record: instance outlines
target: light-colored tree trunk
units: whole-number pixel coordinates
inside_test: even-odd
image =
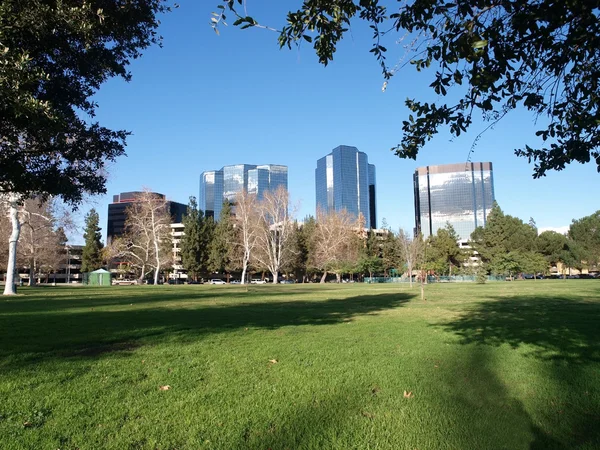
[[[321,278],[320,282],[321,284],[325,283],[325,282],[328,272],[326,271],[325,270]]]
[[[9,253],[7,265],[7,273],[4,292],[3,295],[16,295],[16,268],[17,244],[20,234],[20,223],[18,217],[18,207],[16,195],[12,194],[9,198],[9,217],[11,222],[12,230],[9,240]]]
[[[29,273],[29,280],[28,284],[31,288],[32,287],[36,285],[36,273],[35,260],[31,258],[30,262]]]

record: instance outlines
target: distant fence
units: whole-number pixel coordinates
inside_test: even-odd
[[[442,276],[438,277],[432,276],[427,276],[427,283],[451,283],[472,282],[476,282],[476,276],[472,275],[457,275],[455,276]],[[364,282],[369,284],[376,283],[409,283],[410,279],[407,277],[365,277]],[[505,281],[505,276],[495,276],[489,275],[487,277],[487,281]],[[419,279],[413,279],[413,282],[419,282]]]

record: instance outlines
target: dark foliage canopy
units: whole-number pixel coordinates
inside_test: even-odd
[[[101,241],[101,229],[99,226],[99,216],[95,209],[91,209],[85,218],[85,229],[84,236],[85,244],[82,253],[82,261],[81,272],[90,272],[98,269],[102,267],[102,253],[103,245]]]
[[[58,196],[71,203],[77,203],[85,192],[93,194],[105,192],[105,163],[123,154],[127,132],[110,130],[93,121],[96,106],[92,97],[104,81],[113,76],[131,78],[127,68],[131,60],[140,56],[142,50],[153,44],[160,44],[160,37],[155,33],[159,23],[157,15],[169,9],[165,0],[64,0],[60,1],[38,0],[3,0],[0,4],[0,193],[11,192],[26,196],[37,194],[43,197]]]
[[[402,125],[403,136],[399,145],[392,149],[399,157],[415,159],[420,149],[445,125],[455,137],[466,131],[473,122],[474,114],[480,114],[492,125],[517,106],[523,106],[534,113],[542,142],[534,148],[525,144],[514,152],[534,163],[534,177],[543,176],[549,170],[560,170],[573,161],[587,163],[594,159],[600,171],[600,110],[599,76],[600,72],[600,11],[597,0],[415,0],[408,2],[399,0],[396,8],[388,8],[383,0],[305,0],[297,11],[288,12],[285,26],[279,31],[279,45],[283,47],[305,41],[312,43],[320,62],[325,65],[333,59],[337,44],[349,30],[351,19],[356,18],[368,22],[373,32],[372,52],[381,66],[384,78],[389,79],[403,66],[410,63],[419,71],[436,68],[430,87],[442,100],[436,104],[408,98],[406,104],[412,113]],[[224,0],[212,22],[215,28],[220,24],[225,12],[232,11],[237,18],[235,24],[243,28],[260,26],[255,19],[240,13],[242,0]],[[385,42],[399,39],[410,42],[411,52],[406,63],[387,64]]]

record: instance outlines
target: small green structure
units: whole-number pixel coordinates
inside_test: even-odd
[[[108,271],[103,269],[99,269],[91,272],[84,273],[83,280],[83,285],[98,286],[111,286],[111,273]]]

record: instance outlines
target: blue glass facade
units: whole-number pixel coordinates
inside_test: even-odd
[[[255,194],[260,201],[263,197],[265,192],[270,191],[275,191],[279,186],[283,186],[287,192],[288,186],[288,170],[287,166],[277,165],[260,165],[253,169],[249,170],[248,173],[247,192]]]
[[[216,171],[207,171],[202,173],[200,177],[200,188],[198,206],[204,213],[207,216],[218,218],[222,207],[223,191],[224,187],[223,182],[223,170],[218,170]]]
[[[375,177],[375,166],[368,163],[368,158],[366,154],[351,146],[338,146],[328,155],[318,160],[315,172],[316,206],[325,211],[345,209],[354,216],[363,215],[367,227],[376,228]]]
[[[476,227],[485,225],[495,199],[493,181],[493,168],[491,162],[464,163],[422,167],[417,169],[414,175],[415,211],[416,229],[422,233],[425,238],[436,233],[439,228],[445,227],[447,222],[453,226],[460,240],[467,241]]]
[[[236,195],[244,189],[248,192],[256,194],[260,200],[266,191],[273,190],[280,186],[288,187],[288,167],[281,165],[258,165],[241,164],[225,166],[220,170],[203,172],[200,177],[199,207],[208,216],[213,216],[215,220],[219,220],[222,205],[225,200],[233,203]]]

